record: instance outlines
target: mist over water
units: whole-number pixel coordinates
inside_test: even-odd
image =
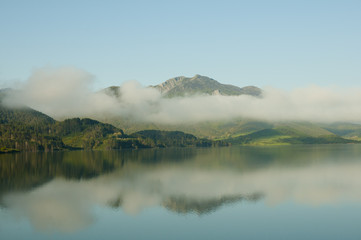
[[[51,116],[57,119],[61,119],[73,117],[96,117],[105,115],[109,116],[130,118],[142,122],[153,122],[171,124],[207,121],[227,120],[235,118],[245,118],[258,120],[279,121],[290,121],[295,120],[299,121],[328,122],[344,121],[351,122],[360,122],[361,116],[361,100],[360,89],[346,89],[335,86],[329,87],[311,86],[288,91],[272,88],[265,88],[261,98],[246,95],[236,96],[213,96],[205,95],[171,98],[163,98],[159,90],[142,86],[139,82],[133,81],[126,82],[121,85],[119,91],[119,98],[108,95],[103,91],[94,92],[90,89],[94,80],[94,75],[82,70],[71,67],[61,68],[42,68],[34,71],[27,81],[20,85],[15,93],[3,101],[10,106],[26,105]]]

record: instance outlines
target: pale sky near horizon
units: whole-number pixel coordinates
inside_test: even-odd
[[[95,79],[94,89],[121,84],[129,80],[136,80],[145,86],[157,84],[175,76],[191,76],[199,74],[211,77],[221,82],[239,86],[252,85],[261,87],[268,86],[285,89],[292,89],[310,85],[350,87],[361,87],[361,1],[340,0],[286,1],[142,1],[97,1],[85,0],[39,1],[0,0],[0,87],[5,87],[19,81],[25,81],[36,68],[71,66],[82,69],[94,75]]]

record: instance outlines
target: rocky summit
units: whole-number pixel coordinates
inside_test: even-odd
[[[195,77],[189,78],[182,76],[173,78],[153,87],[161,91],[164,97],[174,97],[189,96],[201,94],[212,95],[220,95],[231,96],[244,95],[260,96],[262,92],[260,88],[253,86],[247,86],[242,88],[232,85],[219,83],[219,82],[211,78],[204,76],[198,75],[193,76]]]

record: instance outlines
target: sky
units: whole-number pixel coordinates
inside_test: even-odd
[[[29,1],[9,0],[0,0],[0,87],[11,87],[20,82],[25,82],[39,69],[46,67],[72,67],[80,69],[92,75],[94,80],[92,87],[95,90],[114,85],[120,85],[130,80],[136,80],[144,86],[154,85],[176,76],[193,76],[197,74],[208,76],[221,82],[239,86],[254,85],[260,87],[270,86],[279,89],[290,90],[311,85],[354,88],[361,87],[361,1],[306,0],[302,1],[186,1],[118,1],[66,0],[58,1],[36,0]]]

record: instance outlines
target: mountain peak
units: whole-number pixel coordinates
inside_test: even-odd
[[[208,77],[197,74],[190,78],[182,76],[172,78],[158,85],[153,87],[160,90],[163,95],[167,97],[187,96],[200,94],[213,95],[224,95],[228,96],[233,95],[246,95],[259,96],[262,90],[254,86],[249,86],[241,88],[233,85],[222,84],[215,80]]]

